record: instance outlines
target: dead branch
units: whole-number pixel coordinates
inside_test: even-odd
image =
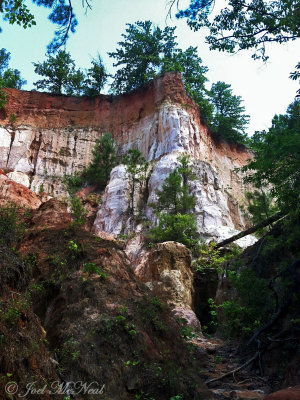
[[[224,378],[233,374],[233,375],[237,372],[243,369],[253,362],[258,358],[260,353],[258,352],[256,352],[254,356],[249,360],[239,367],[234,370],[230,371],[225,374],[224,374],[217,378],[211,379],[205,382],[207,384],[220,380]]]
[[[285,214],[281,212],[278,213],[257,224],[252,227],[233,236],[221,242],[216,245],[216,248],[224,247],[224,246],[233,242],[237,240],[255,232],[259,229],[267,226],[277,221],[285,216]]]

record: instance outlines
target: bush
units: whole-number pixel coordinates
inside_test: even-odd
[[[159,213],[159,222],[158,226],[151,228],[148,235],[149,239],[154,242],[175,241],[183,244],[190,248],[194,247],[198,242],[198,237],[196,221],[194,216],[189,214],[182,214],[178,213],[175,215],[164,213]]]
[[[22,211],[14,204],[13,203],[0,207],[0,245],[3,245],[7,247],[15,246],[20,240],[25,230],[25,225],[22,219]]]
[[[86,221],[87,211],[81,203],[81,201],[79,197],[75,196],[71,198],[72,217],[73,215],[74,220],[73,224],[76,226],[83,226]]]

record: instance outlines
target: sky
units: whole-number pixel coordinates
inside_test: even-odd
[[[299,61],[300,49],[300,40],[280,45],[275,43],[266,48],[270,58],[267,63],[251,59],[251,51],[245,51],[232,55],[217,51],[210,51],[208,46],[205,42],[205,32],[192,32],[184,20],[166,18],[168,9],[166,0],[93,0],[91,3],[93,8],[85,13],[81,6],[81,1],[73,2],[78,4],[77,14],[79,22],[76,32],[68,41],[67,48],[75,62],[77,67],[89,68],[91,60],[96,57],[99,52],[109,72],[114,72],[113,61],[107,54],[117,48],[117,42],[121,40],[126,28],[126,23],[149,20],[163,28],[167,25],[176,27],[177,42],[183,50],[190,46],[198,46],[198,52],[203,62],[209,69],[207,76],[209,80],[208,89],[213,82],[222,81],[232,85],[233,94],[241,96],[244,101],[246,112],[251,118],[247,133],[251,135],[257,130],[269,129],[274,114],[285,113],[287,107],[294,99],[298,87],[298,83],[289,79],[289,74]],[[45,60],[46,46],[52,39],[55,26],[47,20],[49,10],[32,5],[32,10],[36,17],[37,26],[26,29],[13,25],[1,24],[3,31],[0,35],[0,48],[4,47],[11,52],[11,58],[10,67],[19,69],[28,83],[23,89],[28,90],[34,89],[33,82],[42,78],[35,74],[33,63]],[[181,0],[182,7],[188,4],[189,0]]]

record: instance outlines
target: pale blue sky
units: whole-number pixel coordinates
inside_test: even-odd
[[[289,103],[291,103],[298,87],[297,83],[288,79],[289,74],[299,60],[300,50],[300,41],[283,45],[273,44],[269,48],[270,61],[265,64],[260,61],[253,61],[248,52],[241,52],[235,55],[230,55],[216,51],[210,51],[204,41],[204,33],[190,31],[184,20],[166,19],[166,0],[93,0],[93,9],[85,15],[81,7],[81,1],[78,1],[78,13],[79,25],[75,34],[71,36],[67,48],[78,67],[87,68],[90,64],[91,59],[100,53],[109,71],[113,71],[112,65],[113,60],[108,57],[107,52],[115,50],[125,30],[125,24],[148,19],[163,28],[167,23],[172,26],[176,25],[179,46],[184,49],[191,45],[197,46],[204,65],[208,66],[209,70],[207,75],[210,81],[208,85],[219,80],[231,84],[235,95],[240,95],[245,101],[246,112],[251,116],[251,121],[248,131],[251,135],[254,131],[268,128],[274,113],[284,113]],[[29,83],[23,88],[30,91],[33,87],[32,83],[40,78],[34,74],[32,62],[42,61],[45,56],[46,47],[53,35],[54,25],[47,21],[48,10],[34,6],[32,8],[36,16],[37,26],[26,30],[16,26],[10,26],[0,23],[4,30],[0,35],[0,46],[10,51],[12,56],[11,66],[20,69],[24,77]],[[181,0],[182,5],[187,4],[189,0]]]

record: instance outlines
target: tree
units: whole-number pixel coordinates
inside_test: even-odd
[[[61,46],[65,45],[70,33],[74,33],[78,22],[75,14],[72,0],[32,0],[36,5],[45,7],[51,10],[48,18],[54,24],[58,25],[58,29],[54,33],[54,38],[48,46],[49,53],[56,52]],[[20,0],[16,1],[10,0],[2,0],[0,3],[0,11],[3,15],[3,19],[10,24],[17,24],[22,26],[25,28],[36,25],[35,17],[25,4],[26,0]],[[83,0],[82,4],[86,6],[86,8],[91,8],[89,0]]]
[[[116,148],[115,143],[110,133],[105,133],[101,139],[102,140],[97,141],[92,153],[92,160],[88,168],[84,171],[83,176],[89,183],[94,185],[100,189],[104,189],[108,182],[110,177],[110,173],[113,168],[117,165]]]
[[[212,118],[212,111],[213,107],[210,101],[205,85],[208,80],[205,75],[208,71],[207,67],[202,65],[202,60],[198,55],[198,51],[197,47],[190,47],[184,51],[180,49],[175,49],[171,58],[165,58],[163,61],[163,65],[161,71],[162,73],[172,71],[179,71],[182,73],[182,77],[186,91],[194,101],[198,104],[202,117],[204,117],[209,124]]]
[[[253,226],[255,226],[275,215],[278,213],[278,209],[274,203],[273,197],[271,193],[265,189],[261,188],[257,188],[252,192],[247,192],[246,195],[249,203],[248,208],[249,216]],[[257,230],[257,233],[260,235],[268,229],[264,227]],[[271,222],[268,228],[269,232],[271,229],[272,223]]]
[[[170,173],[168,177],[166,178],[161,190],[156,190],[157,198],[157,203],[150,205],[154,210],[158,220],[158,225],[150,229],[149,235],[149,239],[157,242],[170,241],[177,241],[191,247],[196,246],[198,237],[197,226],[195,216],[189,213],[191,209],[195,206],[195,200],[193,196],[189,194],[188,180],[195,179],[189,166],[189,158],[185,155],[180,158],[180,166]]]
[[[126,30],[127,34],[123,35],[125,41],[119,42],[120,48],[113,53],[109,53],[110,57],[114,57],[117,61],[114,66],[125,65],[115,75],[112,88],[116,93],[120,93],[140,87],[159,74],[172,71],[180,71],[187,92],[199,106],[202,116],[210,123],[212,112],[212,106],[209,101],[208,92],[205,87],[207,80],[205,76],[209,68],[202,65],[202,61],[198,54],[197,47],[190,47],[184,51],[178,48],[176,41],[175,28],[166,28],[162,30],[158,27],[154,27],[150,21],[146,21],[133,24],[129,24]]]
[[[110,57],[116,58],[116,63],[112,64],[117,67],[122,66],[116,72],[112,86],[113,91],[118,94],[123,92],[127,92],[144,85],[153,78],[160,72],[160,68],[166,58],[171,58],[174,52],[176,45],[174,33],[175,28],[166,27],[163,31],[158,27],[154,27],[150,21],[139,21],[134,24],[127,24],[126,34],[123,34],[124,41],[118,42],[119,48],[114,52],[108,53]]]
[[[106,72],[103,62],[100,56],[100,54],[98,54],[97,59],[93,59],[91,63],[92,63],[92,65],[87,71],[87,77],[85,81],[85,85],[84,94],[88,96],[96,96],[100,94],[102,89],[107,81],[108,76],[109,76]]]
[[[0,50],[0,87],[10,88],[21,89],[24,84],[26,84],[26,82],[21,76],[20,70],[9,68],[9,62],[11,57],[10,52],[3,48],[1,49]]]
[[[81,69],[75,70],[75,63],[72,59],[69,53],[63,50],[59,50],[56,57],[49,55],[47,60],[41,63],[33,63],[35,68],[34,71],[39,75],[47,77],[34,83],[34,85],[39,89],[46,89],[55,94],[60,94],[65,93],[69,95],[80,95],[82,91],[84,79],[84,74],[79,70]]]
[[[134,199],[135,191],[137,184],[145,179],[149,164],[141,154],[139,150],[134,149],[130,149],[123,158],[122,162],[126,165],[127,172],[131,186],[130,195],[130,200],[129,211],[134,214]]]
[[[209,28],[209,34],[206,39],[212,49],[233,53],[239,50],[250,49],[254,49],[253,58],[260,58],[267,59],[266,50],[266,44],[274,42],[283,43],[300,38],[300,5],[298,0],[269,1],[263,0],[227,0],[227,5],[216,13],[212,13],[215,2],[212,0],[191,0],[188,8],[177,13],[177,18],[186,18],[189,26],[196,31],[203,27]],[[175,4],[175,0],[171,0],[171,5]]]
[[[212,102],[214,106],[214,109],[212,126],[214,130],[226,139],[230,141],[243,143],[247,143],[247,136],[245,132],[245,128],[249,120],[249,116],[244,114],[245,107],[241,105],[242,101],[241,97],[232,94],[231,85],[219,81],[215,84],[213,84],[210,93]]]
[[[161,190],[156,190],[157,200],[157,204],[151,206],[158,212],[165,211],[171,214],[186,214],[189,210],[193,208],[195,204],[195,200],[193,196],[189,195],[188,181],[194,179],[194,176],[189,166],[189,158],[186,156],[182,156],[180,159],[180,166],[174,169],[169,175],[166,179],[163,185]]]
[[[247,172],[246,182],[250,182],[259,187],[266,187],[271,186],[271,193],[280,211],[288,213],[295,208],[299,201],[300,191],[300,100],[296,100],[288,107],[286,115],[275,116],[272,122],[272,126],[268,131],[256,132],[251,139],[251,146],[255,153],[254,159],[249,162],[249,164],[243,167],[242,171]]]

